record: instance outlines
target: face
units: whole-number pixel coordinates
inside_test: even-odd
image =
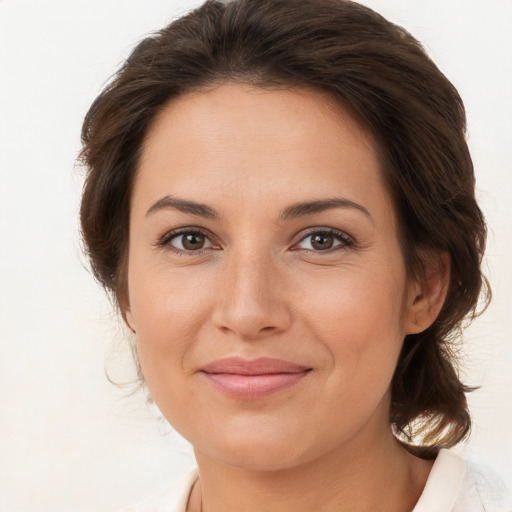
[[[323,92],[301,89],[267,91],[240,84],[225,84],[207,92],[188,94],[171,102],[160,114],[147,137],[133,191],[130,224],[127,321],[136,332],[139,361],[150,393],[171,425],[189,440],[200,455],[238,467],[269,469],[289,467],[358,443],[372,443],[389,429],[389,387],[409,320],[408,305],[414,292],[407,279],[397,235],[397,222],[371,137]]]

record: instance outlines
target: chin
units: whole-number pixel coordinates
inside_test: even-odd
[[[196,451],[196,457],[198,451],[222,464],[229,466],[252,471],[278,471],[299,465],[307,459],[302,443],[293,436],[283,433],[279,435],[275,432],[271,433],[267,431],[257,432],[253,431],[247,433],[239,432],[234,435],[215,440],[211,439],[206,443],[192,443]]]
[[[297,454],[289,454],[282,450],[276,450],[275,447],[268,448],[243,449],[239,448],[232,451],[223,450],[218,457],[213,456],[219,462],[225,465],[235,468],[250,471],[257,471],[264,472],[285,470],[298,465],[305,461]]]

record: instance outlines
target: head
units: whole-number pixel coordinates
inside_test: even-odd
[[[437,447],[455,445],[467,435],[471,426],[464,393],[469,390],[459,379],[452,345],[464,321],[472,318],[484,280],[480,271],[486,232],[483,217],[475,201],[473,167],[465,139],[465,113],[459,94],[410,34],[365,7],[344,0],[264,0],[260,2],[241,0],[229,2],[210,1],[140,43],[109,85],[94,102],[84,122],[82,159],[88,171],[81,208],[83,237],[95,276],[112,295],[129,327],[134,327],[130,289],[130,240],[137,183],[160,136],[181,114],[183,123],[192,112],[191,97],[200,102],[212,99],[226,106],[226,88],[232,87],[233,96],[244,102],[243,90],[289,104],[288,115],[301,105],[293,101],[302,95],[306,115],[314,111],[315,102],[346,131],[357,134],[379,172],[374,176],[388,197],[390,208],[389,224],[395,232],[404,278],[397,301],[404,306],[398,315],[407,326],[407,301],[430,301],[429,289],[443,288],[431,319],[417,321],[421,328],[407,327],[398,348],[390,386],[388,410],[389,423],[403,442],[411,442],[419,434],[422,446],[410,450],[428,457]],[[254,116],[258,110],[252,101],[246,109]]]

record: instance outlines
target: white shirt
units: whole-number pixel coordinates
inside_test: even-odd
[[[505,496],[505,489],[503,484],[493,476],[482,472],[451,451],[443,449],[439,453],[434,463],[421,496],[412,512],[512,512],[512,506],[504,504]],[[122,512],[186,512],[186,507],[191,489],[198,477],[198,471],[195,467],[187,473],[179,480],[156,495],[134,506],[127,508]]]

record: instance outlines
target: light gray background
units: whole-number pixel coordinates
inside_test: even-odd
[[[73,162],[79,150],[79,129],[85,110],[137,40],[200,2],[183,0],[0,0],[0,512],[102,512],[113,511],[159,489],[193,464],[189,447],[147,408],[142,395],[126,398],[104,378],[105,363],[118,378],[130,378],[130,364],[123,340],[124,334],[102,293],[85,269],[77,232],[77,214],[82,179]],[[510,213],[512,201],[512,0],[365,0],[366,4],[407,28],[422,41],[436,62],[459,89],[468,110],[469,138],[477,172],[479,198],[491,228],[486,268],[494,289],[494,303],[466,334],[464,353],[466,381],[483,386],[469,398],[476,426],[470,444],[461,450],[480,460],[484,459],[512,480],[509,462],[512,458],[512,345],[509,323],[512,311],[512,223]]]

